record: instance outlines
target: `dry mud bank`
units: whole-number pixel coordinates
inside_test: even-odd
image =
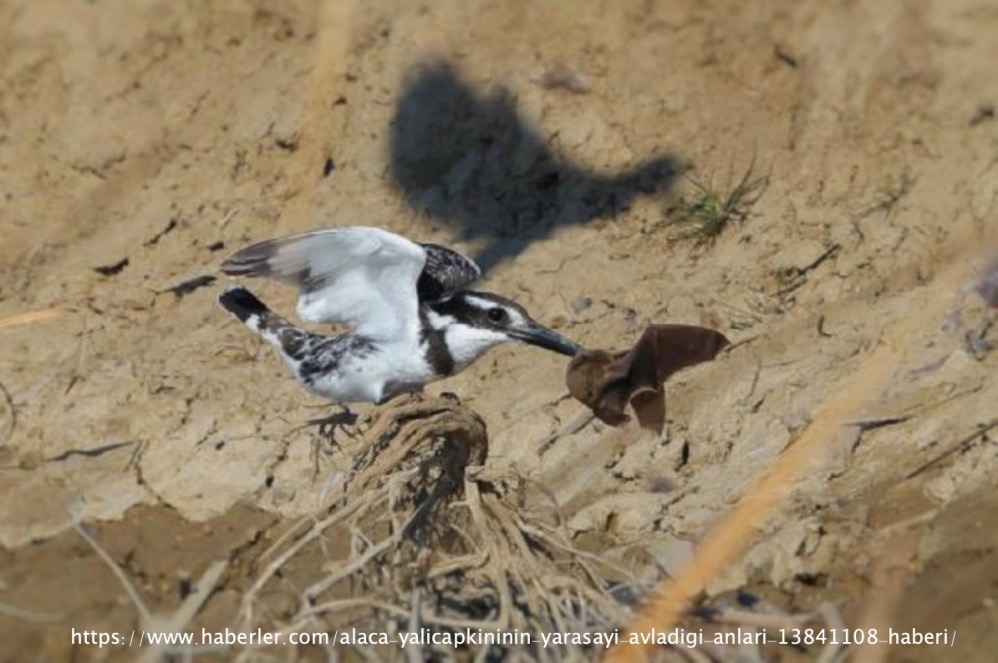
[[[675,571],[698,541],[806,427],[817,408],[884,342],[897,348],[900,362],[869,407],[799,479],[743,556],[707,587],[712,596],[743,587],[792,612],[835,600],[849,626],[883,615],[899,628],[958,631],[956,646],[891,649],[894,660],[980,660],[996,647],[996,532],[996,356],[971,335],[994,312],[965,287],[984,266],[998,220],[997,11],[990,2],[517,2],[359,3],[332,35],[349,36],[319,126],[309,111],[321,22],[311,2],[41,2],[0,5],[0,326],[0,376],[0,505],[0,642],[13,659],[129,659],[128,649],[70,646],[68,628],[132,631],[137,615],[112,572],[71,525],[80,519],[157,613],[180,605],[179,585],[223,559],[229,565],[191,627],[229,625],[282,532],[329,506],[329,479],[348,467],[340,454],[312,455],[314,432],[298,428],[325,408],[290,382],[278,360],[214,304],[223,279],[178,295],[169,288],[217,273],[220,258],[249,241],[314,225],[370,224],[469,251],[490,268],[483,287],[517,298],[540,319],[591,347],[625,347],[649,321],[701,324],[721,329],[736,345],[715,362],[682,373],[669,383],[669,423],[663,437],[577,421],[582,407],[565,397],[562,359],[522,347],[500,347],[467,372],[430,390],[455,392],[487,425],[486,477],[518,486],[525,511],[557,508],[558,533],[573,547],[625,569],[642,588]],[[696,194],[683,169],[723,194],[751,167],[768,182],[743,218],[710,242],[675,241],[676,209]],[[311,152],[327,157],[314,194],[303,186]],[[260,284],[261,295],[282,311],[292,309],[292,293]],[[270,618],[278,623],[297,608],[272,597]],[[821,650],[774,649],[764,656],[815,658]],[[292,215],[305,196],[315,203],[314,215]],[[14,316],[56,308],[31,322]]]

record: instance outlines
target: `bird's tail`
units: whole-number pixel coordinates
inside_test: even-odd
[[[251,292],[242,286],[232,286],[224,291],[219,297],[219,303],[252,330],[256,332],[266,340],[279,347],[283,346],[282,339],[284,331],[295,328],[290,322],[273,312]]]

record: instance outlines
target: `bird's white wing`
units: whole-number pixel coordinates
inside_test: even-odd
[[[298,313],[304,320],[322,323],[347,323],[360,334],[382,340],[397,339],[415,331],[419,324],[416,285],[427,259],[427,251],[421,246],[395,234],[374,227],[346,227],[312,232],[258,243],[238,252],[223,263],[222,270],[232,275],[266,276],[299,286]]]

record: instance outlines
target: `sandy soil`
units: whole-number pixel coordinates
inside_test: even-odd
[[[566,397],[563,359],[524,347],[497,348],[465,374],[430,389],[457,393],[489,426],[489,471],[517,473],[553,495],[577,544],[621,563],[649,582],[662,578],[807,425],[817,408],[879,343],[896,344],[902,360],[878,398],[802,476],[743,556],[707,588],[711,596],[743,587],[792,612],[834,600],[850,626],[870,623],[879,608],[897,628],[957,632],[956,646],[880,649],[893,660],[986,660],[998,647],[998,474],[996,353],[968,337],[995,313],[966,288],[996,245],[998,189],[998,8],[986,0],[758,3],[677,1],[360,3],[349,21],[347,55],[322,107],[323,135],[308,135],[307,113],[320,24],[311,2],[11,2],[0,4],[0,366],[0,651],[9,660],[129,660],[130,650],[70,645],[69,628],[130,631],[138,619],[116,576],[72,526],[81,521],[157,612],[180,604],[178,587],[220,558],[231,563],[192,627],[226,624],[261,555],[292,519],[321,510],[337,456],[321,455],[315,476],[311,432],[298,427],[326,409],[289,380],[276,357],[215,305],[223,256],[249,242],[312,226],[371,224],[466,250],[490,268],[482,287],[517,298],[536,316],[590,347],[625,348],[650,321],[701,324],[721,329],[736,345],[716,361],[682,373],[669,382],[669,423],[662,437],[589,423],[569,433],[583,408]],[[751,167],[769,183],[747,215],[709,244],[675,240],[676,205],[694,195],[684,167],[723,193]],[[311,216],[288,214],[302,199],[302,169],[314,149],[327,158]],[[275,308],[290,312],[294,294],[268,283],[253,286]],[[168,289],[206,274],[218,280],[181,296]],[[818,656],[814,650],[766,652],[766,660]],[[557,70],[571,72],[574,89],[545,84]],[[59,309],[30,323],[14,316]]]

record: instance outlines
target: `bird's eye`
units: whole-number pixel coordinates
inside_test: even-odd
[[[488,310],[487,316],[490,321],[496,323],[503,323],[508,321],[508,314],[503,308],[495,307]]]

